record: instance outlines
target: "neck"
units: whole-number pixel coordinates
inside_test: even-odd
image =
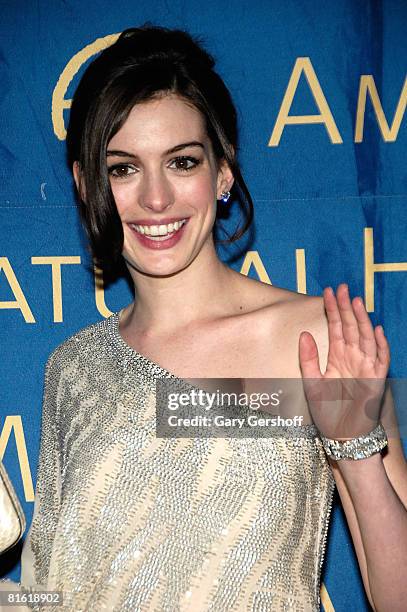
[[[214,248],[203,257],[198,257],[186,268],[173,275],[165,277],[157,277],[145,275],[133,269],[129,269],[135,285],[135,302],[121,318],[126,320],[125,325],[139,332],[158,334],[172,333],[185,327],[226,315],[231,311],[230,297],[226,302],[226,295],[230,294],[228,289],[236,279],[236,273],[220,261]]]

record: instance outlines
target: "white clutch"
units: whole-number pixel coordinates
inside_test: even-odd
[[[22,536],[26,527],[26,520],[21,506],[4,466],[0,460],[0,554],[1,554],[16,544]]]

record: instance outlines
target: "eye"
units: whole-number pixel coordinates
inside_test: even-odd
[[[112,176],[119,179],[125,178],[132,174],[136,173],[136,169],[132,165],[128,164],[116,164],[108,167],[108,172],[109,176]]]
[[[187,172],[197,167],[201,163],[198,159],[191,156],[179,156],[172,160],[170,167],[175,163],[175,169],[178,170]]]

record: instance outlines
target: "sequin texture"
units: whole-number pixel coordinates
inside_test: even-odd
[[[84,610],[183,612],[249,612],[319,610],[320,574],[325,548],[334,480],[314,425],[303,426],[301,437],[290,435],[289,427],[280,438],[196,438],[160,439],[155,436],[155,378],[175,376],[130,348],[119,335],[118,312],[109,317],[82,330],[58,346],[48,359],[46,369],[42,431],[36,501],[32,525],[23,551],[22,585],[36,584],[50,590],[63,590],[66,602],[55,611],[78,612]]]

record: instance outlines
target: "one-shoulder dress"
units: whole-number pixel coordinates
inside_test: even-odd
[[[119,333],[119,312],[114,314],[77,332],[54,350],[46,363],[39,464],[33,520],[22,550],[21,588],[63,592],[63,605],[41,607],[48,612],[120,611],[189,612],[240,612],[317,611],[320,605],[320,576],[325,550],[335,481],[314,424],[294,428],[284,427],[280,436],[252,438],[160,438],[156,436],[156,380],[176,376],[132,349]]]

